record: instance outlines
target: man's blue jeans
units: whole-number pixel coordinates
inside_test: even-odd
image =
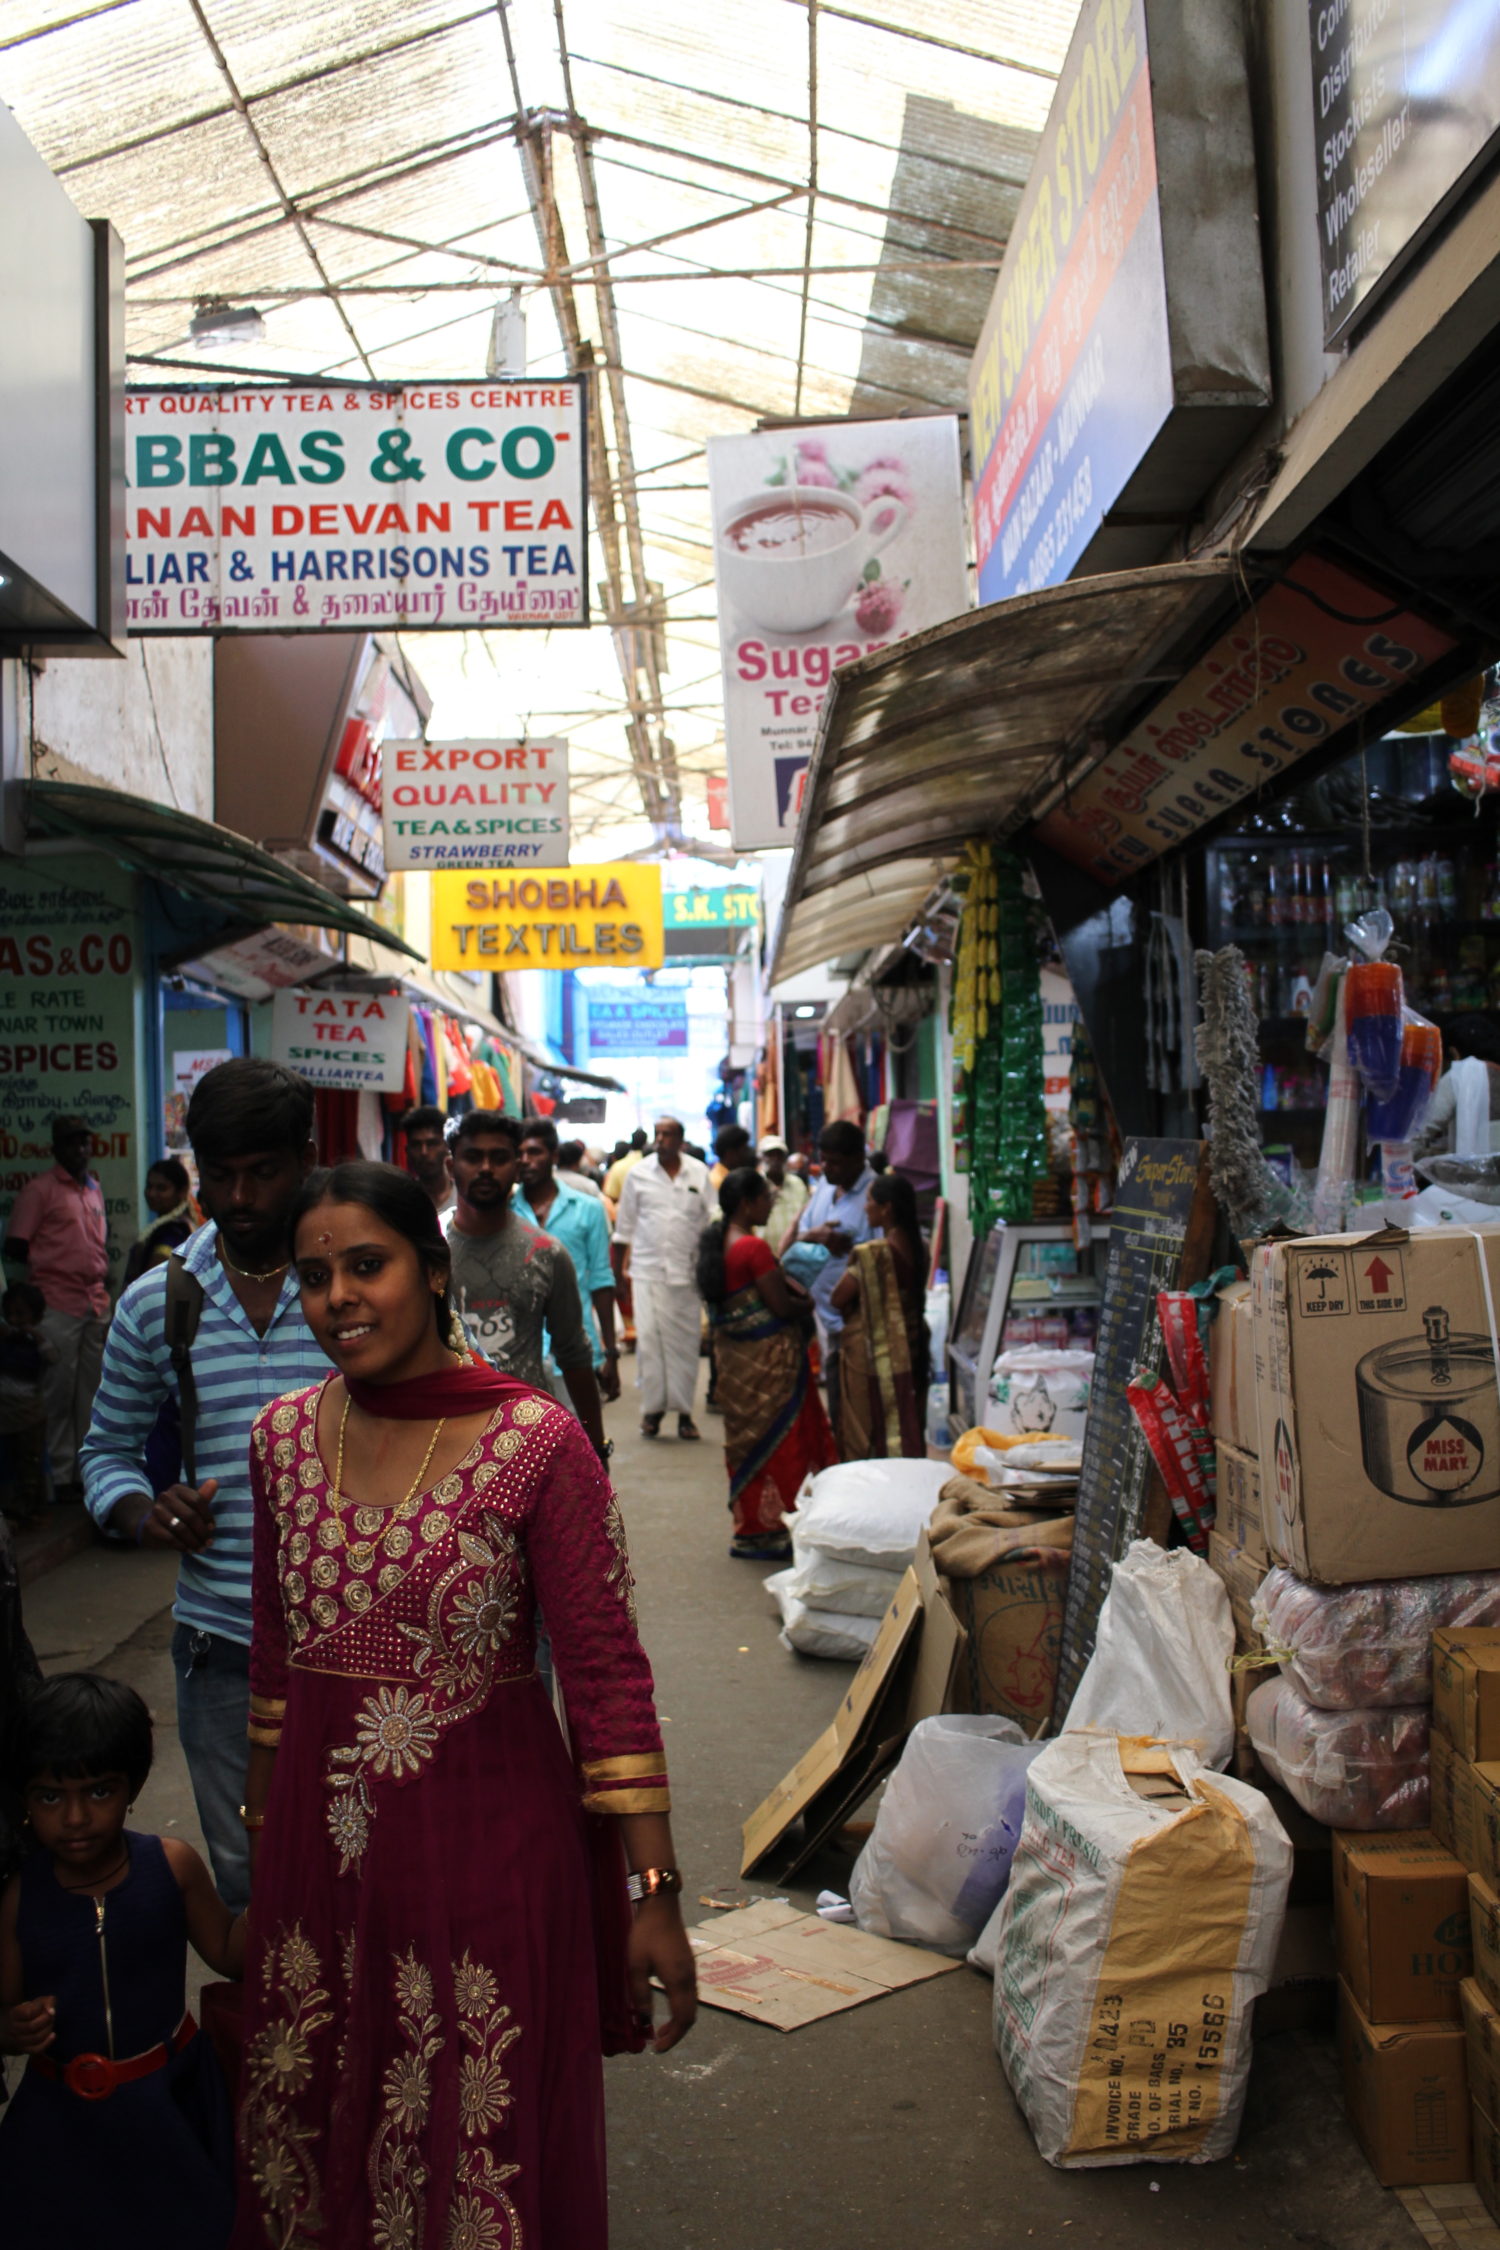
[[[178,1622],[173,1631],[172,1655],[177,1677],[177,1708],[179,1736],[190,1774],[200,1825],[207,1841],[216,1887],[233,1913],[244,1911],[249,1899],[249,1845],[241,1814],[245,1791],[248,1745],[249,1645]]]

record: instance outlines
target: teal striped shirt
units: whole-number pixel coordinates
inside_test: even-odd
[[[182,1559],[173,1613],[181,1623],[248,1644],[251,1637],[252,1505],[248,1466],[251,1428],[259,1412],[282,1394],[324,1379],[332,1369],[303,1319],[295,1277],[289,1273],[265,1336],[258,1335],[241,1306],[216,1255],[216,1228],[202,1226],[181,1249],[184,1261],[206,1292],[191,1358],[198,1396],[196,1463],[199,1481],[220,1480],[212,1506],[217,1533],[211,1550]],[[166,1267],[163,1263],[124,1291],[110,1328],[91,1425],[80,1455],[86,1504],[95,1521],[103,1525],[118,1501],[148,1489],[143,1450],[163,1402],[178,1395],[164,1331]]]

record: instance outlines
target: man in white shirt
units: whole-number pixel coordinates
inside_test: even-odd
[[[683,1125],[673,1117],[657,1120],[655,1150],[633,1166],[623,1181],[614,1238],[623,1251],[623,1276],[633,1288],[637,1342],[637,1385],[641,1395],[643,1436],[655,1439],[668,1412],[677,1413],[679,1439],[698,1440],[701,1435],[692,1418],[699,1362],[701,1307],[695,1276],[699,1240],[713,1213],[705,1164],[685,1154]]]

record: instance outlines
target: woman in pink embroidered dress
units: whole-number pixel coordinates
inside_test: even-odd
[[[607,2240],[601,2052],[646,2044],[654,1973],[671,2009],[653,2044],[670,2047],[693,2021],[693,1967],[678,1908],[663,1760],[618,1507],[579,1424],[550,1398],[449,1348],[448,1255],[426,1192],[393,1167],[359,1163],[313,1177],[295,1220],[294,1249],[307,1319],[339,1373],[261,1414],[251,1441],[256,1502],[251,1750],[246,1812],[255,1851],[240,2118],[241,2202],[236,2245],[260,2250],[603,2250]],[[537,1605],[546,1618],[566,1705],[571,1751],[534,1668]],[[625,1861],[641,1873],[631,1922]]]

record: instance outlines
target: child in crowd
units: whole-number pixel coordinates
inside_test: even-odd
[[[13,1774],[22,1796],[32,1849],[0,1900],[0,2051],[30,2059],[0,2128],[0,2203],[5,2241],[57,2250],[161,2250],[224,2250],[234,2212],[232,2132],[227,2095],[208,2041],[184,2006],[187,1942],[219,1974],[239,1978],[244,1961],[244,1918],[232,1919],[199,1856],[186,1843],[126,1829],[126,1817],[153,1759],[150,1714],[134,1690],[96,1674],[76,1673],[42,1681],[25,1696]]]
[[[30,1282],[11,1284],[0,1298],[0,1510],[17,1526],[31,1521],[45,1509],[49,1496],[46,1437],[47,1417],[43,1385],[44,1371],[55,1357],[55,1347],[42,1333],[41,1324],[46,1308],[41,1290]]]

